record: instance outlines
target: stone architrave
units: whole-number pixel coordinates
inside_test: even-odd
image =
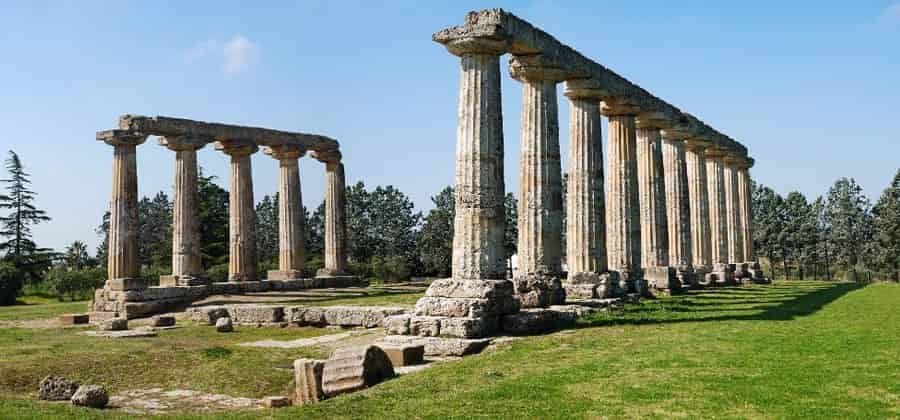
[[[146,288],[146,282],[139,277],[138,246],[137,242],[139,229],[138,212],[138,185],[136,151],[136,146],[146,141],[147,135],[120,130],[109,130],[97,133],[96,139],[114,147],[113,168],[113,182],[110,209],[108,249],[108,277],[107,284],[110,290],[119,291]]]
[[[302,272],[305,262],[305,221],[303,213],[299,159],[307,152],[303,147],[294,145],[264,147],[263,152],[279,161],[279,269],[270,271],[266,274],[269,280],[286,280],[299,279],[303,277]]]
[[[258,146],[252,142],[245,140],[220,140],[215,145],[216,149],[222,151],[231,157],[231,174],[229,204],[229,235],[230,239],[229,270],[229,281],[258,281],[257,264],[256,219],[253,195],[251,155],[258,150]]]
[[[672,124],[657,113],[645,113],[638,116],[636,122],[637,130],[638,188],[639,192],[641,239],[641,257],[644,277],[651,289],[671,293],[681,292],[681,285],[677,278],[676,271],[669,263],[668,215],[666,206],[665,177],[662,148],[661,128],[668,127]]]
[[[513,281],[522,307],[543,307],[564,303],[565,292],[561,285],[562,221],[562,181],[558,130],[557,83],[566,77],[563,70],[541,62],[541,56],[524,56],[510,59],[510,76],[523,83],[523,99],[518,212],[518,270]]]
[[[691,214],[687,164],[685,145],[686,133],[673,129],[663,130],[663,138],[662,143],[665,178],[666,204],[668,224],[669,254],[670,265],[675,267],[682,287],[690,287],[695,285],[696,281],[693,269],[693,259],[691,229]]]
[[[567,297],[588,298],[602,298],[613,297],[616,293],[618,282],[614,272],[609,272],[607,262],[603,156],[602,147],[602,120],[600,112],[600,88],[581,78],[581,80],[566,81],[565,95],[570,99],[569,130],[570,134],[566,202],[566,240],[568,275],[565,286]]]
[[[711,255],[715,277],[715,282],[719,284],[733,284],[733,268],[729,265],[728,252],[729,243],[728,239],[725,189],[724,168],[724,151],[717,148],[709,148],[707,152],[706,168],[707,172],[707,183],[709,206],[709,215],[711,231]]]
[[[712,271],[711,242],[707,177],[706,150],[711,144],[699,138],[690,138],[685,143],[690,210],[690,222],[693,268],[699,282],[706,284],[708,283],[706,275]]]
[[[635,120],[640,109],[626,98],[607,97],[601,104],[601,113],[609,118],[609,133],[608,160],[609,174],[606,194],[608,262],[611,269],[618,272],[626,292],[647,293],[641,265],[641,236],[637,157],[637,146]]]
[[[338,277],[347,276],[346,224],[345,181],[344,165],[341,161],[341,154],[336,152],[328,152],[314,151],[313,157],[326,165],[325,218],[325,266],[317,272],[317,277]]]
[[[211,141],[205,138],[182,136],[159,137],[159,144],[175,152],[175,171],[173,217],[172,264],[172,274],[160,277],[160,286],[194,286],[208,283],[208,278],[204,275],[201,262],[201,256],[197,151]]]

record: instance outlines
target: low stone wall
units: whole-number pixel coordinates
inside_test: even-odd
[[[295,291],[307,289],[357,287],[368,287],[368,281],[358,277],[343,276],[339,277],[321,277],[306,279],[284,280],[272,280],[213,283],[209,285],[193,286],[161,286],[135,290],[119,291],[111,290],[108,285],[96,290],[90,308],[92,321],[118,317],[130,319],[139,318],[181,309],[198,300],[214,295],[236,295],[274,291]]]
[[[338,306],[319,307],[271,305],[219,305],[190,308],[187,310],[192,320],[213,325],[219,318],[230,317],[235,324],[242,325],[267,326],[314,326],[321,327],[330,326],[376,328],[384,326],[384,320],[389,317],[403,314],[407,312],[407,308],[395,307]]]

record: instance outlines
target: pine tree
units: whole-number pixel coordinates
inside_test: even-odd
[[[430,275],[435,275],[446,277],[452,275],[452,255],[455,209],[454,188],[448,186],[431,198],[435,206],[424,219],[424,224],[418,235],[418,251],[426,273]]]
[[[871,246],[874,233],[873,229],[870,200],[862,194],[862,189],[853,179],[841,178],[831,188],[828,193],[825,211],[826,219],[832,229],[832,240],[835,246],[836,259],[842,266],[848,270],[849,277],[855,281],[859,280],[857,273],[858,266],[866,262]]]
[[[877,231],[877,256],[879,264],[887,275],[895,282],[900,282],[900,170],[899,168],[890,186],[884,191],[873,209],[874,221]]]
[[[277,192],[273,196],[265,195],[262,199],[256,206],[256,221],[258,258],[261,264],[270,263],[277,263],[277,259],[279,254],[279,197]]]
[[[783,254],[784,244],[786,239],[785,228],[786,220],[784,199],[769,187],[759,184],[754,191],[752,199],[752,218],[754,247],[759,254],[766,257],[770,265],[770,272],[775,276],[774,265]]]
[[[36,193],[29,189],[30,178],[16,152],[10,151],[5,164],[10,177],[1,181],[6,183],[6,194],[0,196],[0,211],[7,210],[8,214],[0,217],[0,236],[4,239],[0,244],[0,251],[13,266],[27,274],[31,280],[36,280],[40,277],[40,273],[50,265],[52,254],[49,249],[38,247],[32,238],[32,226],[51,220],[44,211],[35,207],[34,202]]]
[[[202,263],[205,270],[215,265],[227,263],[229,250],[229,192],[215,183],[216,176],[204,176],[201,168],[198,179],[199,185],[198,189],[200,198],[199,209]]]

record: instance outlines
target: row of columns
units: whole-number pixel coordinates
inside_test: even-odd
[[[556,91],[556,84],[566,80],[565,95],[570,99],[570,141],[567,196],[566,253],[570,284],[595,280],[608,271],[615,272],[622,282],[618,286],[627,291],[640,291],[647,269],[676,273],[683,282],[692,282],[695,275],[729,270],[723,265],[752,261],[748,159],[731,155],[687,130],[679,131],[662,116],[644,112],[627,98],[612,96],[588,79],[569,79],[563,70],[542,63],[540,56],[514,56],[510,63],[510,76],[523,83],[523,92],[518,221],[519,275],[553,276],[561,273],[562,191]],[[503,39],[467,38],[444,45],[462,60],[456,171],[457,191],[453,265],[455,279],[499,279],[503,270],[503,143],[499,59],[510,47]],[[605,195],[601,137],[601,114],[609,118],[608,174]]]
[[[108,262],[109,286],[114,290],[126,290],[147,287],[141,279],[137,250],[139,232],[136,147],[146,140],[146,135],[113,129],[100,138],[114,148],[113,169],[113,184],[110,211]],[[161,278],[160,285],[194,285],[208,283],[201,262],[201,251],[197,151],[209,143],[210,139],[185,136],[164,136],[158,142],[175,153],[172,259],[172,274]],[[252,140],[217,140],[215,148],[230,156],[229,227],[229,281],[259,281],[257,251],[255,204],[253,194],[251,155],[260,149]],[[305,227],[300,182],[299,159],[307,153],[302,146],[287,144],[264,147],[264,152],[279,161],[279,269],[268,273],[268,279],[301,279],[305,260],[304,249]],[[326,165],[325,224],[325,267],[316,274],[322,276],[338,276],[346,273],[345,181],[340,152],[314,152],[312,156]]]

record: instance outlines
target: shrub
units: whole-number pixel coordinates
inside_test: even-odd
[[[318,270],[324,267],[324,258],[320,255],[316,254],[309,257],[306,260],[303,272],[303,277],[308,278],[316,277],[315,276]]]
[[[223,264],[212,265],[207,271],[207,275],[211,282],[224,282],[228,281],[228,263],[221,263]]]
[[[16,298],[24,283],[24,274],[13,265],[5,262],[0,262],[0,305],[12,305],[16,303]]]
[[[392,281],[404,281],[409,279],[411,275],[411,268],[406,258],[402,256],[379,257],[377,256],[372,258],[371,266],[374,276],[387,282]]]
[[[61,267],[57,267],[52,269],[46,274],[44,282],[47,286],[47,291],[58,299],[63,300],[67,297],[74,301],[83,298],[89,298],[95,289],[101,287],[105,281],[106,273],[102,268],[68,269]]]

